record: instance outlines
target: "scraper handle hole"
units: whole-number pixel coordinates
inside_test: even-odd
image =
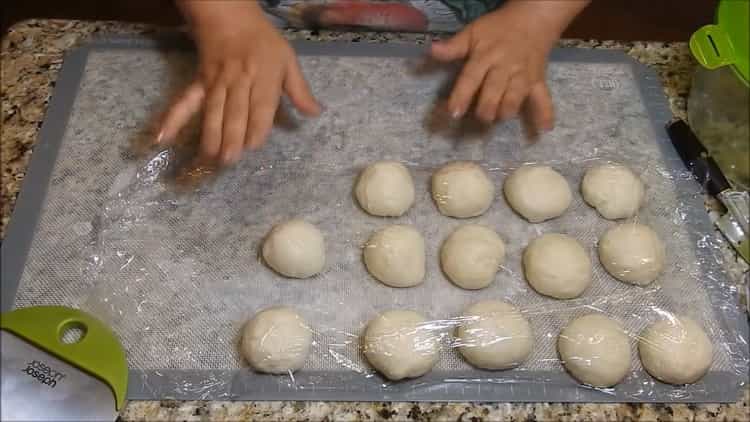
[[[81,322],[77,321],[69,321],[62,325],[59,332],[59,338],[62,343],[67,344],[73,344],[78,343],[83,340],[86,335],[87,331],[87,327]]]

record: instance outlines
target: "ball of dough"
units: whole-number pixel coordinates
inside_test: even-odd
[[[460,287],[467,289],[480,289],[489,285],[494,279],[497,272],[504,261],[505,249],[504,243],[494,230],[484,226],[469,224],[460,227],[450,234],[442,246],[440,255],[442,269],[451,281]]]
[[[323,235],[315,226],[300,219],[294,219],[278,225],[273,228],[263,243],[262,254],[266,263],[277,272],[285,276],[295,278],[307,278],[319,273],[323,270],[325,263],[325,248]]]
[[[572,194],[569,186],[565,178],[550,167],[538,165],[526,165],[519,168],[506,178],[504,185],[504,192],[509,205],[519,214],[530,222],[535,223],[558,217],[566,211],[572,200]]]
[[[410,287],[421,283],[425,275],[425,246],[423,237],[415,228],[405,225],[393,225],[384,228],[374,233],[367,242],[363,251],[365,265],[372,276],[387,285],[393,287]]]
[[[459,218],[467,218],[481,215],[489,208],[494,198],[495,188],[485,171],[476,163],[464,161],[457,161],[446,164],[434,173],[432,177],[432,196],[440,212],[447,216]]]
[[[526,360],[531,351],[533,343],[533,337],[529,323],[515,306],[499,301],[482,301],[471,306],[464,311],[461,319],[465,321],[457,329],[458,350],[467,361],[474,366],[486,369],[504,369],[518,366]]]
[[[241,354],[254,369],[262,372],[278,374],[301,369],[308,355],[312,341],[312,333],[303,318],[292,308],[280,306],[266,309],[259,312],[245,324],[241,342]]]
[[[687,317],[679,316],[657,322],[650,326],[642,333],[638,347],[640,358],[645,369],[654,377],[666,383],[675,384],[683,384],[694,383],[703,377],[711,365],[712,361],[712,344],[703,329],[694,321]]]
[[[390,380],[419,377],[431,370],[438,360],[439,342],[439,334],[427,324],[425,318],[417,312],[405,310],[391,310],[383,313],[368,323],[363,340],[363,348],[365,356],[372,366]]]
[[[643,203],[644,195],[644,185],[640,178],[626,166],[615,164],[603,164],[587,170],[583,178],[581,188],[583,198],[588,204],[596,209],[602,217],[610,220],[628,218],[634,216]]]
[[[567,325],[558,336],[557,349],[563,364],[568,372],[580,382],[591,386],[604,388],[613,386],[623,380],[630,369],[631,355],[629,339],[620,323],[603,315],[591,314],[576,319]]]
[[[355,195],[361,207],[370,214],[377,216],[399,216],[403,214],[412,206],[415,196],[415,190],[411,175],[404,165],[395,161],[380,161],[372,164],[363,170],[360,176],[355,189]]]
[[[665,263],[665,246],[659,237],[650,227],[636,223],[624,223],[607,230],[599,241],[598,250],[600,261],[608,273],[619,280],[629,283],[644,286],[650,283],[658,277],[662,271]]]
[[[591,284],[592,276],[592,267],[588,253],[576,239],[563,234],[550,233],[541,236],[531,241],[524,251],[522,260],[525,278],[534,290],[541,294],[560,299],[568,299],[578,297]]]

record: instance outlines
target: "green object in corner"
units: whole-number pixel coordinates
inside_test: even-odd
[[[99,320],[79,310],[58,306],[38,306],[17,309],[0,315],[0,328],[13,334],[38,348],[99,379],[110,387],[115,398],[116,409],[120,410],[125,402],[128,379],[126,355],[115,334]],[[79,341],[69,344],[62,341],[63,334],[70,328],[78,328],[82,333]]]
[[[746,238],[738,245],[737,250],[742,257],[746,262],[750,264],[750,238]],[[747,299],[750,300],[750,298]]]
[[[703,26],[691,36],[689,43],[691,51],[700,64],[709,69],[714,69],[724,66],[731,65],[735,73],[746,86],[750,86],[750,23],[750,1],[744,0],[722,0],[719,4],[716,15],[716,24]]]

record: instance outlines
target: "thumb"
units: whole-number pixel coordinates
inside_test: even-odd
[[[431,46],[430,54],[433,59],[444,62],[453,61],[465,58],[468,54],[470,49],[470,36],[468,30],[464,30],[448,40],[434,42]]]

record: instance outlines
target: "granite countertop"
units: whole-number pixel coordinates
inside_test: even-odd
[[[174,401],[130,402],[120,415],[123,420],[378,420],[463,420],[468,421],[521,420],[725,420],[750,421],[750,389],[746,388],[743,397],[734,404],[568,404],[536,403],[532,404],[406,403],[261,402],[180,402]],[[4,234],[34,146],[65,52],[85,39],[98,34],[155,34],[175,29],[132,24],[49,20],[32,20],[15,25],[2,40],[1,62],[2,130],[0,137],[2,202],[0,236]],[[629,55],[655,69],[661,77],[672,111],[676,116],[685,117],[687,96],[694,64],[685,43],[588,41],[578,40],[563,40],[561,46],[624,49]],[[336,39],[357,42],[405,42],[422,43],[431,39],[429,34],[357,33],[289,30],[285,33],[291,39],[330,40]],[[734,277],[746,269],[727,251]]]

